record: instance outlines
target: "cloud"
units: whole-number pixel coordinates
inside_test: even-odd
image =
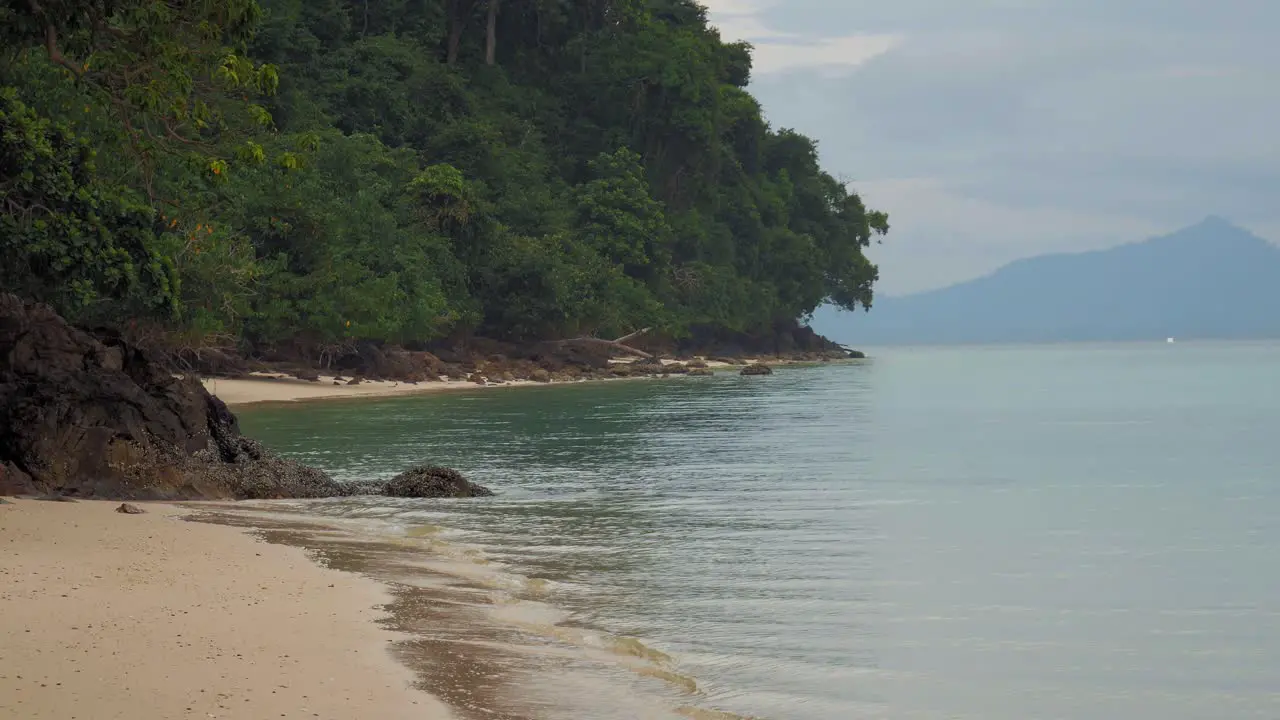
[[[881,54],[886,53],[902,41],[899,37],[890,35],[854,35],[807,42],[757,42],[754,47],[753,70],[757,75],[813,67],[821,68],[837,73],[850,70]]]
[[[1271,41],[1271,29],[1280,25],[1280,4],[1270,0],[1126,0],[843,0],[712,0],[712,21],[756,45],[759,68],[752,87],[774,126],[793,128],[817,138],[825,167],[839,177],[852,180],[871,205],[890,212],[893,229],[879,252],[885,291],[915,289],[967,279],[1020,256],[1139,240],[1218,213],[1279,241],[1280,143],[1274,142],[1274,118],[1280,116],[1280,97],[1272,89],[1280,70],[1280,45]],[[817,70],[844,59],[838,73]]]
[[[820,68],[831,74],[846,72],[891,49],[901,42],[901,36],[890,34],[850,34],[833,37],[817,37],[781,31],[765,23],[760,15],[772,5],[766,2],[747,0],[711,0],[707,5],[712,14],[712,19],[724,39],[731,42],[746,41],[753,44],[753,74],[759,75],[799,69]]]

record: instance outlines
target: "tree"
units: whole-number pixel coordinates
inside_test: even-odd
[[[644,326],[677,335],[708,330],[770,334],[828,301],[850,308],[870,305],[878,272],[863,251],[888,230],[888,220],[822,169],[815,141],[791,130],[771,128],[750,92],[751,47],[723,41],[694,0],[69,0],[0,1],[0,88],[8,87],[0,244],[2,284],[119,322],[142,312],[164,316],[167,333],[257,349],[288,347],[317,358],[358,339],[410,343],[474,333],[528,341],[594,333],[617,336]]]
[[[671,261],[669,244],[672,231],[667,225],[662,206],[650,196],[640,156],[624,148],[610,154],[602,154],[589,164],[594,178],[577,190],[578,233],[583,242],[614,264],[620,266],[626,274],[637,279],[651,281],[665,272]]]
[[[205,157],[205,170],[215,176],[224,172],[231,153],[223,136],[232,126],[270,125],[270,116],[261,105],[245,101],[249,95],[271,94],[279,83],[275,67],[255,63],[243,55],[243,43],[262,14],[255,0],[118,0],[11,0],[0,11],[0,36],[9,48],[42,48],[49,62],[60,68],[93,99],[102,103],[120,124],[126,147],[138,163],[141,179],[149,194],[153,194],[152,179],[161,153],[198,152]]]
[[[77,315],[88,305],[102,299],[135,300],[148,309],[173,307],[177,296],[177,278],[171,263],[157,251],[157,233],[162,231],[154,212],[126,189],[105,183],[97,176],[92,147],[65,127],[39,116],[19,100],[15,89],[0,89],[0,287],[50,303],[69,315]]]

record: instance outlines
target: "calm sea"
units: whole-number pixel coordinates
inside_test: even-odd
[[[252,409],[242,413],[243,428],[275,449],[349,479],[388,476],[421,461],[453,466],[499,492],[494,499],[464,501],[356,500],[262,504],[263,518],[312,518],[310,530],[290,537],[316,548],[332,562],[397,583],[396,623],[416,635],[401,654],[421,671],[425,686],[458,706],[460,718],[614,719],[619,718],[1214,720],[1280,716],[1280,344],[1183,344],[888,350],[863,363],[780,369],[774,377],[631,381]]]

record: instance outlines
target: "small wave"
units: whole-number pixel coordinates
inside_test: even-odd
[[[691,720],[760,720],[749,716],[744,716],[722,711],[708,709],[691,706],[683,706],[677,709],[678,714]]]
[[[497,593],[489,614],[493,619],[546,636],[554,635],[556,627],[570,616],[567,611],[546,603],[525,600],[503,593]]]
[[[697,694],[698,688],[696,681],[691,677],[660,668],[654,667],[633,668],[641,676],[656,678],[671,684],[681,689],[690,694]]]
[[[647,645],[635,638],[629,637],[605,636],[604,643],[605,648],[616,654],[641,658],[653,662],[661,664],[668,664],[672,662],[672,658],[668,655]]]
[[[423,538],[432,537],[438,535],[444,531],[443,527],[437,525],[427,524],[408,527],[405,532],[406,536],[412,538]]]

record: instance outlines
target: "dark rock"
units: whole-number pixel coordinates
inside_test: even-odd
[[[36,499],[43,501],[73,503],[78,502],[76,499],[68,495],[54,494],[47,494],[39,497]]]
[[[301,380],[312,382],[320,382],[320,376],[315,371],[307,369],[299,369],[293,373],[295,377]]]
[[[709,359],[712,361],[722,363],[729,365],[742,365],[745,363],[741,360],[736,358],[720,356],[716,356]]]
[[[714,371],[708,368],[695,368],[688,371],[688,375],[691,377],[711,377],[715,375]]]
[[[530,373],[529,379],[537,382],[544,383],[551,382],[552,378],[550,373],[546,370],[541,368],[537,368]]]
[[[128,500],[319,498],[348,495],[359,489],[336,481],[320,470],[273,456],[257,442],[240,435],[237,420],[222,401],[207,392],[196,377],[176,375],[174,366],[166,359],[110,336],[104,342],[68,324],[48,307],[0,293],[0,494]],[[375,491],[385,490],[385,483],[375,483]]]
[[[13,503],[7,500],[2,497],[0,497],[0,505],[12,505]]]
[[[740,371],[740,375],[747,376],[765,376],[773,374],[773,369],[769,366],[756,363],[758,364],[749,365],[745,367]]]
[[[117,513],[128,514],[145,514],[145,511],[135,505],[128,503],[122,503],[116,510]]]
[[[472,373],[467,379],[468,381],[481,386],[488,384],[488,381],[485,376],[484,376],[479,373]]]
[[[687,374],[689,370],[688,366],[682,363],[677,362],[663,366],[662,369],[663,374]]]
[[[631,343],[636,347],[656,354],[660,353],[680,358],[699,356],[719,360],[747,357],[752,358],[772,357],[795,360],[808,356],[817,362],[823,354],[836,358],[844,358],[848,355],[840,346],[793,319],[782,319],[770,325],[755,328],[745,332],[707,325],[694,325],[678,339],[660,332],[647,334]]]
[[[849,350],[848,353],[848,357],[854,359],[864,359],[868,356],[863,351],[855,350]]]
[[[345,384],[352,386],[361,384],[362,379],[358,377],[354,377]]]
[[[458,346],[437,349],[434,354],[442,363],[454,365],[459,365],[469,361],[469,354],[462,348]]]
[[[14,495],[21,494],[33,486],[30,476],[20,470],[11,463],[0,462],[0,495]]]
[[[100,357],[100,361],[103,368],[110,370],[123,370],[123,356],[120,347],[109,347],[104,349]]]
[[[695,358],[687,362],[686,365],[690,370],[697,369],[703,369],[708,368],[708,363],[704,360]]]
[[[340,483],[339,491],[339,495],[344,497],[357,496],[367,496],[384,495],[386,488],[386,481],[372,481],[353,481]]]
[[[460,473],[452,469],[430,466],[418,466],[398,475],[387,482],[383,494],[393,497],[428,498],[457,498],[493,496],[492,492],[484,487],[470,482]]]

